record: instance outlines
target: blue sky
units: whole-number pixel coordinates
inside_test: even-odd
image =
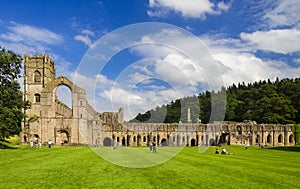
[[[1,2],[0,13],[0,45],[21,54],[49,54],[57,64],[57,76],[64,75],[86,90],[91,105],[100,112],[107,111],[117,111],[119,107],[124,107],[126,120],[134,117],[138,112],[142,112],[181,97],[196,94],[205,90],[217,90],[219,86],[228,86],[233,83],[244,82],[254,82],[262,79],[289,78],[299,77],[300,69],[300,5],[299,0],[272,0],[258,1],[226,0],[222,1],[206,0],[107,0],[87,0],[83,1],[51,0],[12,0]],[[66,88],[60,87],[57,93],[61,99],[68,99],[70,95]],[[86,62],[87,55],[96,55],[102,61],[94,61],[92,65]],[[214,61],[205,62],[193,59],[199,55]],[[113,49],[113,57],[106,57],[109,49]],[[124,37],[126,31],[131,31],[128,35]],[[149,23],[145,25],[137,23]]]

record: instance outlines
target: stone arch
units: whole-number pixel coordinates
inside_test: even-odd
[[[279,134],[278,137],[278,143],[283,143],[283,138],[282,134]]]
[[[257,134],[255,140],[255,141],[257,144],[260,143],[260,136],[261,135]]]
[[[215,143],[215,139],[214,138],[210,138],[209,141],[209,146],[213,146]]]
[[[69,132],[70,133],[68,129],[62,128],[64,129],[61,129],[57,130],[57,134],[56,141],[58,141],[62,144],[71,142],[70,141],[70,136]]]
[[[52,102],[55,102],[56,100],[56,89],[60,86],[62,85],[68,87],[70,90],[73,96],[74,93],[78,93],[85,94],[85,91],[79,87],[75,85],[67,78],[63,76],[61,76],[53,80],[46,84],[45,89],[44,87],[43,92],[47,94],[48,93],[53,93],[51,94],[52,98]]]
[[[196,146],[196,141],[193,137],[193,139],[191,139],[191,146]]]
[[[238,135],[242,135],[242,127],[241,126],[237,126],[237,129]]]
[[[124,136],[122,139],[122,146],[125,146],[126,145],[126,141]]]
[[[38,134],[34,134],[34,137],[36,140],[40,138]]]
[[[73,93],[74,84],[66,78],[61,76],[62,77],[59,77],[56,79],[51,82],[53,82],[51,91],[53,92],[53,101],[57,100],[56,99],[56,92],[58,88],[58,87],[63,86],[65,86],[69,88],[71,92],[71,96]]]
[[[34,72],[34,83],[41,83],[41,73],[37,70],[35,71]]]
[[[268,134],[267,137],[267,143],[270,144],[272,143],[272,138],[271,134]]]
[[[103,141],[103,146],[112,146],[112,139],[108,137],[105,137]]]
[[[294,136],[295,135],[291,134],[289,136],[289,143],[294,143]]]
[[[162,138],[161,141],[161,146],[167,146],[167,142],[166,138]]]
[[[55,97],[55,99],[61,102],[67,106],[68,108],[72,109],[73,105],[73,97],[72,92],[68,86],[63,85],[59,85],[54,89],[55,93],[53,94]]]

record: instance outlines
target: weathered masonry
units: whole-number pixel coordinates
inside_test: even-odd
[[[35,55],[31,57],[25,53],[24,58],[24,99],[29,100],[32,104],[32,108],[25,111],[27,117],[24,121],[22,126],[21,139],[23,143],[27,143],[31,141],[38,141],[44,143],[50,140],[56,144],[63,144],[106,146],[147,146],[151,142],[155,141],[158,145],[179,146],[218,145],[222,144],[233,145],[256,145],[261,144],[273,146],[281,146],[294,145],[294,137],[292,131],[292,125],[264,124],[257,124],[251,121],[242,123],[220,122],[207,124],[195,123],[175,123],[171,124],[161,123],[124,123],[123,118],[123,110],[121,107],[118,112],[97,112],[90,106],[86,98],[85,90],[73,83],[67,78],[63,76],[56,77],[55,64],[48,55]],[[72,103],[72,107],[70,108],[62,102],[57,99],[56,92],[57,88],[62,85],[67,87],[71,90]],[[27,121],[34,117],[39,117],[34,122]]]

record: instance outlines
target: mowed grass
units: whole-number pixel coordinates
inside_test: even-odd
[[[56,146],[49,149],[47,147],[37,148],[23,147],[15,149],[0,149],[0,188],[113,188],[286,188],[300,188],[300,152],[269,149],[259,149],[256,147],[250,147],[246,150],[239,146],[226,146],[227,151],[236,155],[220,155],[214,154],[215,147],[212,147],[203,153],[199,153],[199,148],[195,147],[186,147],[170,160],[156,166],[145,168],[131,168],[119,166],[106,161],[93,152],[91,148],[87,147],[60,147]],[[153,154],[148,151],[145,151],[149,157],[157,158],[164,147],[157,147],[157,154]]]

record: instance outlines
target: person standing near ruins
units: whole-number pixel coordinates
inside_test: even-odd
[[[48,147],[51,148],[52,143],[50,139],[48,142]]]
[[[153,153],[156,153],[156,144],[157,143],[153,142],[153,147],[152,147],[153,149]]]

